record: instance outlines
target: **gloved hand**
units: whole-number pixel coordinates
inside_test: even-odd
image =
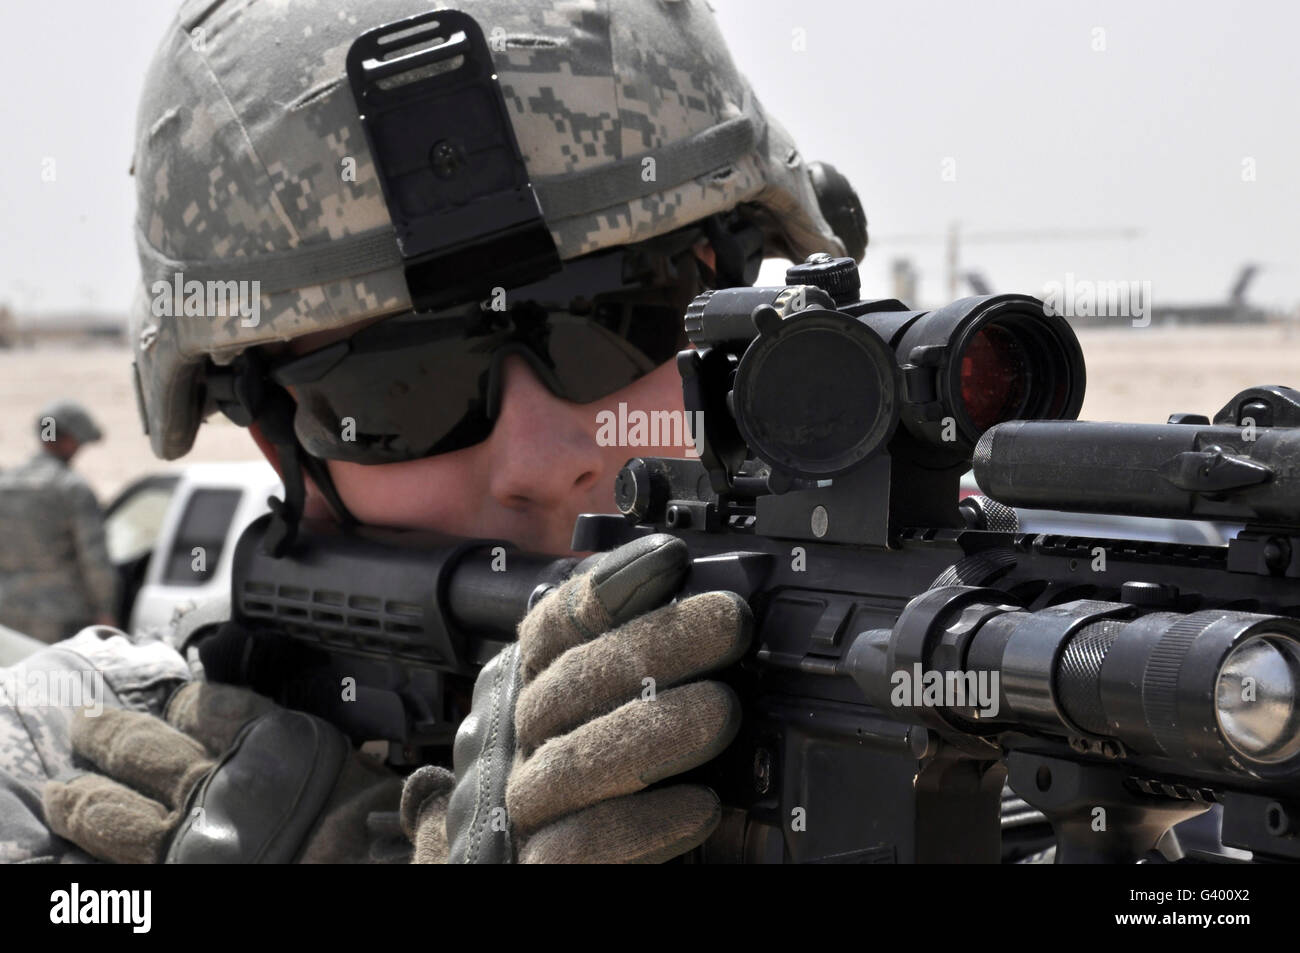
[[[48,782],[43,797],[49,827],[100,860],[116,862],[332,862],[406,859],[406,855],[383,855],[382,833],[366,829],[372,813],[396,810],[400,796],[400,779],[387,770],[363,763],[337,728],[317,717],[282,708],[244,688],[193,681],[180,688],[166,706],[165,720],[145,713],[105,708],[97,716],[81,709],[70,718],[70,739],[74,752],[99,770]]]
[[[661,862],[701,844],[720,822],[720,802],[709,788],[688,784],[642,789],[709,761],[730,743],[739,728],[740,704],[733,692],[720,682],[690,680],[740,659],[749,643],[753,621],[745,601],[731,592],[709,592],[663,606],[680,587],[688,566],[687,546],[669,535],[644,537],[606,554],[542,599],[520,624],[518,642],[499,654],[480,674],[473,693],[472,711],[459,728],[454,751],[455,775],[433,766],[410,776],[403,793],[402,824],[416,846],[417,862]]]

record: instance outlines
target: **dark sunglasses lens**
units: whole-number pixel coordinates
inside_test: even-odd
[[[550,324],[545,359],[554,375],[560,394],[564,399],[578,403],[589,403],[621,390],[657,367],[676,353],[676,333],[672,333],[671,342],[655,341],[647,322],[635,325],[646,341],[634,342],[589,319],[565,316],[553,318]],[[638,345],[647,343],[652,345],[649,351]],[[651,315],[641,315],[643,321]]]
[[[276,372],[278,381],[293,388],[298,405],[294,426],[305,449],[316,457],[372,464],[411,460],[461,449],[486,440],[492,429],[491,407],[494,363],[505,353],[522,351],[545,384],[559,397],[575,403],[591,403],[621,390],[672,358],[685,344],[681,318],[695,288],[686,274],[681,288],[642,289],[568,301],[565,305],[536,298],[515,299],[508,313],[486,315],[475,308],[468,316],[439,318],[410,314],[380,322],[339,343],[288,362]]]
[[[496,342],[489,339],[446,340],[420,346],[351,353],[316,381],[293,385],[299,407],[294,426],[307,452],[324,458],[365,463],[400,462],[460,449],[485,440],[493,425],[487,415],[486,382]]]

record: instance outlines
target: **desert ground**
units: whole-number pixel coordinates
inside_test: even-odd
[[[1083,419],[1162,423],[1172,411],[1196,412],[1212,415],[1237,391],[1253,384],[1300,384],[1300,333],[1282,325],[1235,329],[1223,326],[1206,328],[1134,328],[1080,331],[1088,369],[1088,384]],[[167,463],[154,458],[139,423],[129,371],[130,353],[121,348],[57,346],[34,350],[0,350],[0,468],[18,464],[35,450],[34,420],[45,403],[67,396],[82,401],[100,421],[107,439],[85,450],[76,465],[105,501],[132,479],[148,473],[182,466],[185,461],[225,461],[257,459],[257,452],[247,435],[218,415],[209,419],[200,429],[194,449],[184,460]]]

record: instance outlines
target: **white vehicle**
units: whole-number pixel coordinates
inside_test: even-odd
[[[230,593],[232,553],[239,536],[252,521],[268,511],[267,498],[284,495],[281,482],[270,464],[259,462],[193,464],[182,471],[171,494],[130,612],[130,632],[167,631],[176,608]]]
[[[283,494],[282,483],[266,462],[193,464],[180,471],[153,474],[137,479],[122,490],[104,509],[108,553],[121,579],[116,617],[129,621],[130,632],[167,631],[177,608],[229,593],[234,546],[243,530],[260,515],[268,511],[267,498]],[[0,667],[10,666],[44,647],[43,643],[0,625]]]

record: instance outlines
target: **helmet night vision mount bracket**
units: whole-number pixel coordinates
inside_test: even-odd
[[[529,179],[482,28],[466,13],[443,10],[403,19],[362,34],[348,50],[347,72],[395,231],[414,311],[425,311],[487,296],[494,287],[518,287],[559,271],[562,262]]]

